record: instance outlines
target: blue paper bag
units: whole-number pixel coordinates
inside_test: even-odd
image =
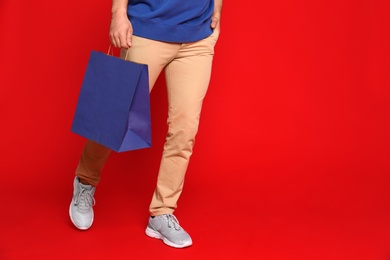
[[[77,134],[109,148],[117,152],[121,152],[139,149],[146,148],[151,146],[151,128],[148,68],[146,64],[140,64],[124,60],[120,58],[108,55],[101,52],[92,51],[90,56],[80,92],[73,120],[71,131]]]

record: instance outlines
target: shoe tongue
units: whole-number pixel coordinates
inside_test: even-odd
[[[81,187],[87,190],[91,190],[94,188],[92,187],[94,186],[90,185],[83,184],[80,182]]]

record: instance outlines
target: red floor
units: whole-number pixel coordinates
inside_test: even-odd
[[[370,180],[364,180],[358,172],[340,171],[340,178],[334,178],[331,183],[326,179],[327,169],[317,172],[316,177],[310,176],[314,173],[310,167],[289,178],[285,172],[294,170],[281,166],[259,172],[258,179],[245,178],[245,174],[201,172],[197,176],[190,170],[185,189],[176,214],[195,241],[192,247],[180,250],[167,247],[161,241],[149,238],[144,233],[147,216],[147,209],[154,182],[154,175],[144,167],[145,172],[131,173],[125,164],[130,165],[144,155],[140,152],[134,155],[113,155],[104,171],[104,177],[96,192],[95,223],[89,231],[78,231],[72,225],[68,216],[68,206],[71,196],[72,174],[65,168],[54,176],[48,174],[37,177],[30,176],[28,182],[18,181],[10,176],[3,179],[1,186],[2,215],[0,243],[0,260],[33,259],[117,259],[202,259],[327,260],[390,260],[390,216],[388,186],[389,180],[383,175],[373,175]],[[278,175],[285,179],[277,179]]]

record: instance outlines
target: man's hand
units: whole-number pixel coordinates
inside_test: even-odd
[[[214,29],[218,27],[219,30],[219,18],[215,16],[212,16],[211,20],[212,20],[211,24],[211,28]]]
[[[216,29],[220,30],[220,24],[221,14],[222,10],[223,0],[214,0],[214,11],[211,18],[211,25],[210,25],[212,29]]]
[[[110,31],[109,33],[111,44],[118,48],[130,48],[132,45],[132,39],[133,29],[131,24],[127,16],[127,15],[126,11],[116,11],[118,12],[113,12],[112,15],[110,27]]]

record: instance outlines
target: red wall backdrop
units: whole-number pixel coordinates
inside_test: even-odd
[[[385,0],[333,0],[325,1],[251,0],[247,1],[225,1],[222,22],[222,32],[216,48],[214,70],[209,92],[204,104],[200,130],[189,170],[187,189],[203,184],[217,208],[213,214],[219,216],[233,212],[246,212],[254,217],[270,210],[299,217],[301,213],[309,215],[314,223],[332,222],[349,223],[353,237],[357,228],[373,240],[362,242],[388,250],[390,206],[390,161],[389,157],[390,131],[390,55],[389,2]],[[7,187],[43,181],[59,183],[68,189],[84,140],[70,132],[72,118],[90,50],[107,51],[111,1],[44,1],[21,1],[1,0],[0,5],[0,98],[2,186]],[[113,154],[106,169],[119,172],[115,178],[127,178],[129,171],[150,171],[148,179],[154,182],[166,129],[166,102],[164,81],[161,77],[152,95],[153,145],[151,149],[122,154]],[[218,208],[218,201],[213,196],[230,201],[222,208]],[[153,183],[144,187],[152,192]],[[218,193],[211,190],[218,185]]]

